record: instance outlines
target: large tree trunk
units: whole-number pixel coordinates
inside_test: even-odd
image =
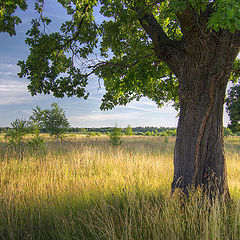
[[[224,29],[217,32],[208,28],[208,21],[210,17],[215,10],[212,3],[208,3],[205,11],[196,12],[192,7],[187,7],[176,14],[183,35],[181,41],[174,41],[170,39],[154,16],[154,15],[142,9],[140,5],[135,8],[139,16],[140,23],[151,39],[153,44],[156,55],[160,61],[164,61],[176,76],[179,81],[180,119],[179,120],[174,155],[174,176],[172,186],[172,191],[179,187],[186,194],[190,188],[200,187],[212,196],[213,192],[229,195],[226,174],[226,163],[224,154],[223,131],[223,108],[226,88],[233,64],[239,51],[239,46],[240,32],[231,33],[228,29]]]
[[[183,61],[179,78],[180,113],[177,131],[177,137],[174,152],[174,176],[172,184],[172,192],[177,188],[181,189],[184,193],[188,194],[189,190],[193,188],[201,187],[209,196],[213,196],[213,193],[219,193],[225,195],[229,195],[227,183],[226,162],[224,152],[223,125],[223,108],[227,84],[233,62],[237,54],[236,48],[231,51],[230,44],[211,44],[212,48],[204,49],[204,55],[200,52],[196,52],[195,58],[193,54],[188,54]]]
[[[172,185],[173,189],[177,187],[182,189],[186,194],[190,187],[204,186],[205,190],[217,187],[220,193],[227,192],[226,167],[224,154],[223,135],[223,108],[226,86],[226,80],[221,84],[215,78],[205,82],[208,82],[212,84],[205,84],[201,87],[196,88],[196,90],[184,100],[181,98],[180,105],[180,114],[177,132],[177,136],[174,154],[174,179]]]

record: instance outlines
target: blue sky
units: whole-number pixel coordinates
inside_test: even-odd
[[[17,36],[11,37],[4,33],[0,33],[0,117],[0,126],[10,126],[10,122],[18,118],[23,119],[27,119],[32,112],[32,109],[37,105],[43,108],[49,107],[53,102],[57,102],[65,111],[71,125],[75,127],[102,127],[113,126],[117,123],[121,127],[125,127],[129,124],[132,126],[153,126],[176,127],[178,119],[176,111],[170,106],[165,106],[161,109],[157,108],[156,104],[146,98],[142,99],[138,102],[134,101],[125,106],[119,106],[112,110],[106,111],[100,111],[101,98],[105,89],[98,89],[98,80],[94,78],[90,78],[88,89],[90,93],[88,100],[85,100],[74,97],[61,99],[55,98],[50,95],[40,95],[32,97],[27,89],[28,80],[18,78],[17,74],[19,71],[17,64],[18,60],[22,60],[27,57],[28,49],[24,41],[25,37],[25,33],[30,26],[30,22],[34,14],[33,9],[29,14],[29,10],[26,12],[19,12],[22,18],[23,23],[17,27]],[[54,21],[52,27],[56,29],[59,25],[66,17],[64,10],[57,4],[55,0],[48,0],[46,4],[45,14],[52,17]],[[224,125],[227,125],[228,117],[226,113],[224,115]]]

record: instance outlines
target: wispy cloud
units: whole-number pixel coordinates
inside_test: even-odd
[[[25,102],[30,100],[30,95],[27,90],[27,85],[25,82],[21,82],[14,80],[9,81],[9,80],[0,79],[0,105],[17,104]]]
[[[32,114],[32,110],[28,109],[25,109],[21,111],[22,113],[28,116],[30,116]]]
[[[116,120],[114,121],[122,120],[126,120],[136,118],[141,116],[141,114],[137,112],[133,112],[135,113],[122,113],[104,114],[92,114],[84,116],[71,116],[70,115],[69,120],[73,122],[80,121],[103,121]]]
[[[18,78],[17,73],[19,71],[19,67],[15,64],[7,63],[0,63],[0,105],[4,105],[19,104],[28,102],[32,102],[32,98],[27,88],[27,84],[26,80]]]
[[[43,95],[40,95],[33,98],[29,92],[27,88],[28,83],[25,80],[21,79],[18,80],[16,77],[11,77],[7,78],[6,75],[0,75],[0,105],[9,105],[16,104],[29,103],[37,101],[43,98]]]
[[[165,105],[161,108],[157,107],[156,103],[146,98],[144,98],[139,101],[134,101],[130,103],[126,106],[122,107],[130,110],[133,109],[139,111],[157,113],[176,113],[177,115],[177,111],[170,105],[172,104],[167,104]]]
[[[17,65],[10,63],[0,63],[0,69],[3,70],[1,69],[5,70],[3,69],[9,69],[9,68],[13,69],[17,69],[19,67]]]
[[[124,106],[124,108],[131,109],[139,110],[142,111],[153,112],[153,110],[151,109],[141,107],[135,106]]]
[[[138,103],[140,103],[144,105],[155,107],[157,107],[156,103],[150,100],[145,98],[145,99],[140,100]]]

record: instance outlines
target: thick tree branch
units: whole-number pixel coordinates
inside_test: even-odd
[[[179,42],[170,40],[159,23],[153,15],[153,14],[148,11],[150,10],[147,10],[147,6],[143,7],[138,4],[136,4],[134,8],[134,10],[138,15],[138,19],[141,25],[151,39],[153,43],[156,56],[162,61],[166,62],[174,73],[178,75],[179,71],[178,67],[181,60],[184,54],[184,49],[182,44],[179,40]],[[163,2],[161,1],[155,1],[158,2]]]
[[[183,33],[185,38],[192,38],[195,36],[199,37],[201,36],[205,36],[209,33],[209,29],[207,27],[209,17],[211,16],[214,11],[213,4],[213,3],[206,2],[205,4],[207,5],[205,11],[200,11],[200,13],[196,10],[189,6],[180,12],[179,11],[176,15],[180,24],[182,33]]]

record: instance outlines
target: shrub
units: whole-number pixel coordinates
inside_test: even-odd
[[[122,141],[121,142],[122,131],[120,127],[119,129],[116,125],[110,133],[110,137],[111,143],[113,146],[117,146],[121,145]]]
[[[168,143],[168,136],[165,136],[164,141],[164,143]]]
[[[87,137],[95,137],[97,134],[94,132],[88,132],[87,135]]]
[[[30,132],[35,135],[34,136],[31,140],[28,141],[27,145],[30,151],[31,152],[35,154],[37,156],[38,154],[42,154],[41,155],[45,153],[44,148],[44,140],[41,136],[40,138],[40,128],[38,124],[33,122],[31,122]]]
[[[25,120],[17,119],[15,121],[11,122],[11,124],[12,128],[8,129],[8,130],[5,136],[8,141],[8,143],[9,147],[15,152],[11,152],[14,153],[21,154],[24,148],[24,144],[23,137],[29,133],[29,122]]]
[[[129,124],[125,130],[125,135],[131,136],[132,134],[133,136],[132,128]]]

